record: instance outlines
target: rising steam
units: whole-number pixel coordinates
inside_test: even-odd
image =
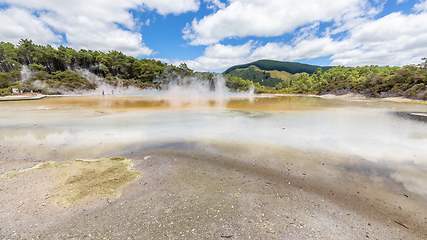
[[[148,89],[142,89],[132,86],[124,86],[119,82],[115,87],[92,73],[87,69],[73,69],[78,75],[86,79],[97,86],[95,90],[85,90],[69,91],[63,88],[54,89],[50,87],[42,81],[38,80],[30,83],[32,87],[38,89],[44,89],[48,92],[57,93],[64,95],[79,96],[114,96],[118,97],[125,96],[151,96],[163,101],[167,101],[172,105],[191,105],[210,105],[221,106],[228,102],[231,97],[251,97],[254,93],[254,89],[252,85],[250,91],[246,92],[234,93],[230,91],[226,85],[226,78],[221,74],[214,74],[208,79],[200,75],[186,76],[176,76],[156,81],[161,85],[161,90],[152,88]],[[23,83],[30,79],[34,74],[28,66],[23,66],[21,72],[21,80]]]
[[[27,65],[23,65],[20,74],[21,72],[21,82],[22,82],[26,81],[32,77],[33,73]]]

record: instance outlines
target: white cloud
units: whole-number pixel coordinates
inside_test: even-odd
[[[32,15],[30,11],[12,7],[14,8],[0,10],[0,20],[1,24],[0,33],[0,41],[17,43],[21,39],[30,39],[39,44],[45,44],[57,41],[60,41],[60,37],[56,35],[52,31],[45,23],[36,17],[37,16]]]
[[[319,27],[320,23],[319,22],[315,22],[315,23],[306,27],[301,28],[295,35],[292,42],[297,43],[304,39],[310,39],[316,36],[317,32],[319,31]]]
[[[172,14],[179,14],[191,11],[196,11],[199,9],[200,1],[198,0],[140,0],[136,2],[138,2],[142,3],[144,8],[146,8],[150,10],[156,10],[159,14],[163,15]],[[122,1],[117,1],[120,2]]]
[[[294,61],[302,59],[312,59],[320,57],[328,56],[332,55],[337,52],[353,49],[356,46],[347,41],[342,42],[333,40],[332,38],[327,36],[322,38],[314,38],[301,41],[297,44],[293,46],[291,45],[281,45],[274,43],[270,43],[265,45],[258,48],[251,54],[250,59],[255,60],[264,58],[268,58],[268,54],[275,56],[274,59],[279,60]]]
[[[77,0],[69,1],[47,0],[27,1],[29,0],[3,0],[1,1],[13,6],[17,6],[32,9],[40,9],[49,10],[62,13],[66,15],[71,14],[76,14],[88,16],[92,16],[99,19],[104,18],[108,21],[112,19],[116,21],[121,19],[127,21],[130,19],[127,10],[141,7],[148,10],[154,10],[163,15],[172,14],[179,14],[191,11],[197,11],[200,4],[200,0],[119,0],[121,1],[113,0],[105,0],[101,1],[97,0]]]
[[[375,16],[382,12],[384,7],[384,0],[378,0],[374,1],[379,3],[373,6],[371,2],[365,1],[361,1],[358,8],[354,8],[342,15],[337,17],[334,19],[335,23],[332,27],[330,33],[333,34],[338,34],[352,29],[358,26],[362,25],[368,21],[375,18]]]
[[[183,13],[197,10],[200,4],[199,0],[106,0],[102,1],[96,0],[79,0],[69,1],[47,0],[30,1],[26,0],[2,0],[11,7],[1,12],[0,18],[4,18],[0,32],[2,39],[16,43],[22,38],[30,38],[37,43],[46,43],[59,42],[63,33],[66,37],[67,45],[76,49],[89,49],[105,51],[112,50],[119,50],[126,54],[134,56],[148,56],[154,52],[143,43],[142,35],[138,31],[136,21],[128,10],[135,9],[141,11],[147,10],[156,11],[162,15]]]
[[[68,45],[76,49],[87,49],[104,51],[115,50],[121,51],[125,54],[135,56],[147,56],[151,54],[152,50],[145,46],[142,41],[142,37],[140,33],[124,30],[118,27],[118,25],[113,22],[105,22],[98,20],[92,19],[82,16],[69,16],[65,18],[54,13],[51,12],[41,15],[40,19],[41,19],[58,31],[66,33]]]
[[[414,5],[414,10],[417,12],[427,11],[427,0],[423,0],[425,1],[420,1],[420,2]]]
[[[213,14],[205,17],[199,20],[194,19],[192,23],[187,25],[183,32],[184,34],[184,39],[189,40],[191,45],[209,45],[217,43],[222,40],[227,38],[253,36],[262,37],[280,36],[286,33],[290,33],[299,27],[319,21],[325,22],[340,21],[348,15],[351,16],[355,13],[362,13],[361,9],[367,6],[367,0],[301,0],[297,1],[291,0],[229,0],[230,4],[225,8],[219,10]]]
[[[262,45],[252,41],[248,41],[247,44],[235,46],[218,44],[207,47],[203,56],[199,57],[192,61],[185,61],[189,67],[199,71],[222,71],[234,65],[251,62],[262,59],[268,59],[284,61],[294,61],[302,59],[312,59],[320,57],[329,56],[333,55],[337,52],[343,52],[350,51],[358,46],[350,41],[337,41],[328,36],[321,38],[315,38],[303,40],[294,45],[272,42]]]
[[[283,60],[292,50],[292,46],[281,43],[268,43],[263,46],[259,46],[252,51],[250,55],[247,56],[247,61],[249,62],[250,61],[262,59]]]
[[[58,17],[63,17],[63,18],[72,16],[81,18],[81,20],[86,22],[90,20],[94,20],[106,22],[116,22],[130,28],[134,27],[131,15],[129,14],[127,10],[138,7],[138,0],[127,0],[121,1],[107,0],[103,1],[87,0],[62,1],[52,0],[40,0],[36,1],[18,0],[2,0],[12,6],[38,11],[42,14],[46,11],[56,13]]]
[[[253,43],[254,42],[250,41],[243,45],[236,46],[217,44],[206,48],[203,56],[201,56],[192,61],[185,61],[190,68],[199,71],[218,71],[236,64],[241,64],[242,60],[247,58],[247,57],[251,52],[254,47]],[[179,61],[175,62],[178,63]]]
[[[248,54],[251,50],[253,48],[252,41],[250,41],[243,45],[237,46],[235,46],[218,44],[208,47],[205,51],[205,55],[219,59],[232,58],[240,58]]]
[[[226,7],[226,4],[222,2],[219,0],[203,0],[204,2],[208,3],[207,8],[210,9],[222,9]]]
[[[374,7],[365,2],[360,8],[334,18],[335,24],[323,30],[319,25],[319,21],[315,21],[308,24],[300,25],[298,31],[292,30],[294,37],[290,42],[282,42],[278,41],[261,44],[251,41],[241,46],[236,46],[217,44],[207,47],[204,55],[192,61],[190,65],[195,67],[195,69],[221,71],[233,65],[255,61],[261,59],[271,59],[289,61],[294,61],[304,59],[312,59],[320,57],[329,57],[332,65],[361,66],[374,64],[379,65],[402,65],[420,62],[422,57],[427,56],[427,25],[422,23],[427,22],[427,11],[424,10],[427,5],[426,0],[414,5],[414,14],[404,14],[400,12],[394,12],[378,19],[374,17],[382,11],[383,3]],[[209,21],[195,21],[187,27],[185,35],[196,42],[209,44],[208,38],[203,39],[204,33],[194,31],[193,26],[205,26],[212,29],[218,25],[213,21],[215,13]],[[239,55],[228,55],[223,52],[232,52],[231,50],[242,49],[242,46],[249,46]],[[212,37],[212,42],[220,41],[221,37]],[[255,27],[253,35],[257,35]],[[263,20],[262,16],[257,21]],[[230,2],[240,2],[236,0]],[[208,23],[213,24],[211,27]]]
[[[388,43],[402,36],[412,36],[416,37],[416,35],[422,33],[426,32],[427,28],[427,24],[419,24],[427,20],[427,14],[418,14],[404,15],[399,12],[395,12],[377,20],[373,20],[355,28],[351,32],[351,37],[355,40],[359,42],[363,42],[365,44],[381,44]]]
[[[155,11],[162,15],[179,14],[198,10],[202,1],[209,8],[213,9],[214,13],[188,23],[183,31],[184,37],[192,45],[207,45],[203,55],[185,63],[191,68],[201,71],[220,71],[231,66],[264,58],[291,61],[321,57],[330,57],[334,65],[345,65],[349,66],[373,64],[384,65],[398,65],[410,63],[427,55],[427,7],[427,0],[413,1],[412,15],[395,12],[378,19],[376,19],[386,5],[384,0],[298,0],[152,0],[76,0],[72,1],[42,0],[33,1],[23,0],[0,0],[10,7],[0,10],[0,41],[18,42],[22,38],[28,38],[39,44],[61,42],[63,34],[71,47],[105,51],[118,50],[128,55],[137,56],[150,56],[154,51],[145,45],[139,27],[143,25],[150,25],[150,19],[135,19],[129,10],[142,11]],[[232,39],[233,44],[224,44],[223,39]],[[278,36],[290,40],[286,41],[277,38],[270,42],[272,37]],[[235,38],[243,40],[247,43],[236,44]],[[401,0],[396,0],[395,4],[406,2]],[[177,60],[172,62],[179,65]]]
[[[334,54],[332,57],[333,61],[332,64],[336,64],[350,66],[375,64],[382,65],[399,65],[411,63],[414,59],[418,59],[418,63],[422,57],[427,56],[427,25],[419,23],[427,22],[427,13],[404,15],[400,13],[392,13],[377,20],[373,20],[352,30],[349,38],[344,42],[352,42],[359,46],[357,49]]]

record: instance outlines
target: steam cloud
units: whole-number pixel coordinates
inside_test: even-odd
[[[150,96],[160,101],[167,101],[169,105],[178,107],[189,106],[213,105],[219,107],[224,105],[232,98],[246,98],[253,99],[254,90],[253,86],[249,92],[232,93],[226,86],[226,80],[222,74],[215,74],[211,81],[204,79],[199,76],[190,76],[182,77],[178,76],[160,81],[162,90],[156,89],[140,89],[132,86],[126,87],[119,84],[118,86],[113,86],[103,81],[96,75],[85,69],[79,69],[75,71],[81,76],[87,79],[91,82],[97,84],[97,89],[93,91],[88,91],[80,93],[80,95],[89,96],[101,96],[103,91],[105,96]]]
[[[118,97],[127,96],[150,96],[163,101],[168,101],[171,106],[188,106],[207,105],[222,106],[228,102],[230,98],[246,98],[253,99],[254,90],[253,85],[249,92],[243,92],[235,93],[230,91],[226,86],[226,80],[222,74],[215,74],[211,80],[204,79],[200,76],[188,76],[184,77],[178,76],[171,78],[159,80],[162,89],[142,89],[132,86],[124,86],[120,83],[116,86],[111,85],[91,72],[87,69],[73,69],[78,75],[97,85],[96,90],[73,91],[69,91],[63,88],[53,89],[39,79],[31,83],[32,87],[38,89],[44,89],[49,92],[55,93],[59,93],[70,96],[114,96]],[[23,66],[21,72],[21,82],[25,82],[33,76],[34,74],[28,66]]]

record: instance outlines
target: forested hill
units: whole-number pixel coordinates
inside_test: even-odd
[[[233,66],[226,70],[223,74],[230,74],[234,70],[239,69],[243,69],[247,68],[251,66],[255,66],[264,71],[283,71],[287,72],[291,74],[301,73],[305,72],[311,75],[319,68],[321,68],[323,72],[333,67],[328,66],[320,66],[305,64],[294,62],[286,62],[271,60],[259,60],[254,62],[246,64]]]
[[[263,60],[252,63],[232,67],[224,72],[231,79],[243,79],[254,83],[258,92],[283,93],[339,94],[355,93],[364,95],[368,97],[404,97],[414,99],[427,100],[427,58],[423,58],[421,64],[415,65],[409,65],[400,67],[394,66],[379,66],[375,65],[355,67],[346,67],[342,66],[332,67],[322,67],[296,63],[290,63],[266,60]]]
[[[246,64],[234,66],[228,69],[223,73],[227,75],[239,77],[243,79],[246,79],[267,87],[274,87],[278,84],[280,84],[283,80],[297,78],[301,74],[307,74],[311,75],[318,69],[322,69],[322,71],[326,71],[332,67],[325,67],[306,64],[299,63],[295,62],[285,62],[270,60],[260,60],[258,61]]]
[[[125,55],[118,51],[103,52],[83,49],[77,51],[71,48],[62,46],[57,47],[38,45],[27,39],[20,41],[17,45],[6,42],[0,42],[0,96],[11,95],[11,89],[18,89],[24,92],[40,92],[44,94],[62,94],[72,92],[84,92],[96,90],[101,86],[107,84],[113,87],[126,88],[133,86],[139,88],[158,88],[167,87],[169,82],[177,81],[184,85],[194,81],[206,81],[213,91],[217,78],[217,74],[206,72],[201,73],[193,71],[183,64],[178,67],[150,59],[139,59]],[[248,91],[253,88],[258,93],[288,93],[335,94],[358,93],[370,97],[397,97],[401,96],[414,99],[427,100],[427,58],[423,58],[421,63],[417,65],[409,65],[401,67],[379,66],[374,65],[357,67],[322,67],[305,64],[263,60],[247,64],[232,67],[225,72],[226,86],[233,91]]]

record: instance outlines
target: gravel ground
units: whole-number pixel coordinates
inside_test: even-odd
[[[13,178],[0,180],[0,239],[425,239],[427,235],[426,205],[415,197],[399,193],[387,195],[382,194],[380,188],[387,185],[376,183],[376,189],[362,178],[358,179],[351,175],[335,175],[321,164],[316,170],[288,168],[263,166],[212,152],[188,150],[161,149],[131,153],[122,156],[133,160],[135,170],[141,173],[138,178],[113,195],[92,197],[68,207],[61,206],[55,200],[56,186],[62,175],[54,171],[28,171]],[[26,161],[2,161],[0,174],[31,167],[36,164]],[[323,166],[324,172],[318,172]]]

